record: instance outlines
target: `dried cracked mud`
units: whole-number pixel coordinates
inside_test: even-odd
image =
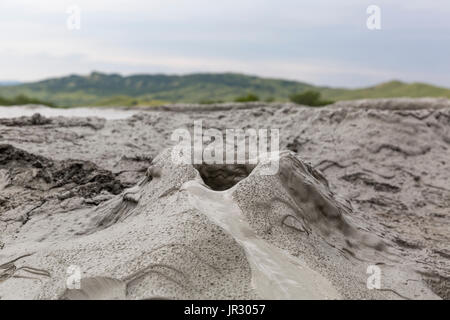
[[[47,299],[253,299],[429,299],[450,298],[450,101],[442,99],[383,99],[342,102],[323,108],[311,108],[290,104],[267,104],[175,105],[131,111],[128,118],[112,120],[88,117],[46,117],[38,113],[30,117],[3,118],[0,110],[0,298]],[[194,121],[201,121],[204,128],[228,129],[279,128],[281,156],[277,174],[268,176],[261,173],[272,160],[262,160],[253,166],[180,165],[171,161],[172,134],[178,127],[192,130]],[[82,273],[81,289],[66,289],[67,271],[70,266],[78,266]],[[372,265],[381,268],[381,289],[367,290],[367,268]]]

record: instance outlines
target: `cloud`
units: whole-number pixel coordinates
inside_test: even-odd
[[[281,78],[304,81],[319,85],[343,86],[360,87],[362,83],[367,84],[373,84],[395,78],[397,73],[389,70],[383,70],[361,66],[355,66],[342,64],[338,61],[308,60],[302,60],[250,59],[245,61],[238,59],[220,59],[208,57],[197,57],[154,55],[128,55],[118,56],[114,54],[107,55],[103,54],[87,56],[81,55],[67,55],[59,56],[42,54],[34,55],[27,55],[7,54],[0,51],[0,67],[5,78],[24,80],[38,80],[44,77],[62,76],[69,74],[87,74],[94,70],[100,70],[106,72],[116,72],[120,70],[122,74],[126,75],[138,73],[156,73],[185,74],[195,72],[239,72],[273,78]],[[426,79],[427,74],[403,74],[405,80],[413,80],[419,76]],[[21,62],[22,68],[18,71],[14,66]],[[24,73],[20,70],[29,70]]]
[[[363,86],[395,78],[439,83],[450,86],[448,57],[450,50],[450,3],[446,0],[402,0],[396,1],[378,0],[377,4],[382,8],[382,30],[373,32],[365,28],[366,8],[372,2],[357,0],[334,1],[330,0],[303,1],[295,0],[235,0],[221,1],[199,0],[156,0],[148,1],[126,0],[85,0],[61,1],[3,0],[0,4],[0,40],[2,44],[0,51],[0,64],[3,78],[25,80],[72,73],[86,73],[93,69],[126,73],[131,72],[158,72],[179,73],[209,71],[234,71],[274,77],[284,77],[322,84],[345,86]],[[74,4],[82,9],[81,31],[69,31],[66,27],[67,7]],[[25,59],[27,63],[20,62],[19,57]]]

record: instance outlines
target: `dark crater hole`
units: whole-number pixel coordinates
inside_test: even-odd
[[[242,180],[249,176],[255,166],[254,165],[242,164],[225,165],[221,164],[202,164],[194,166],[199,172],[205,184],[209,186],[212,190],[219,191],[223,191],[229,189],[235,185]]]

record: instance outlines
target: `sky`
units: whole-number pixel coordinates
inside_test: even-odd
[[[444,0],[266,0],[71,0],[0,0],[0,80],[32,81],[72,74],[88,74],[93,71],[127,75],[149,73],[184,74],[196,72],[236,72],[274,78],[292,79],[319,85],[338,87],[363,87],[395,79],[410,82],[415,81],[450,87],[450,0]],[[380,30],[370,30],[367,26],[367,9],[371,4],[380,7]],[[79,8],[79,21],[70,8]]]

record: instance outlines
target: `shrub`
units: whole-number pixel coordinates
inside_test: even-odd
[[[309,90],[302,93],[292,95],[289,97],[291,101],[297,104],[305,105],[310,106],[322,106],[333,103],[333,101],[326,100],[322,100],[321,98],[321,94],[320,93],[316,91]]]
[[[235,98],[235,102],[247,102],[258,101],[260,100],[258,96],[254,94],[250,93],[249,94]]]

